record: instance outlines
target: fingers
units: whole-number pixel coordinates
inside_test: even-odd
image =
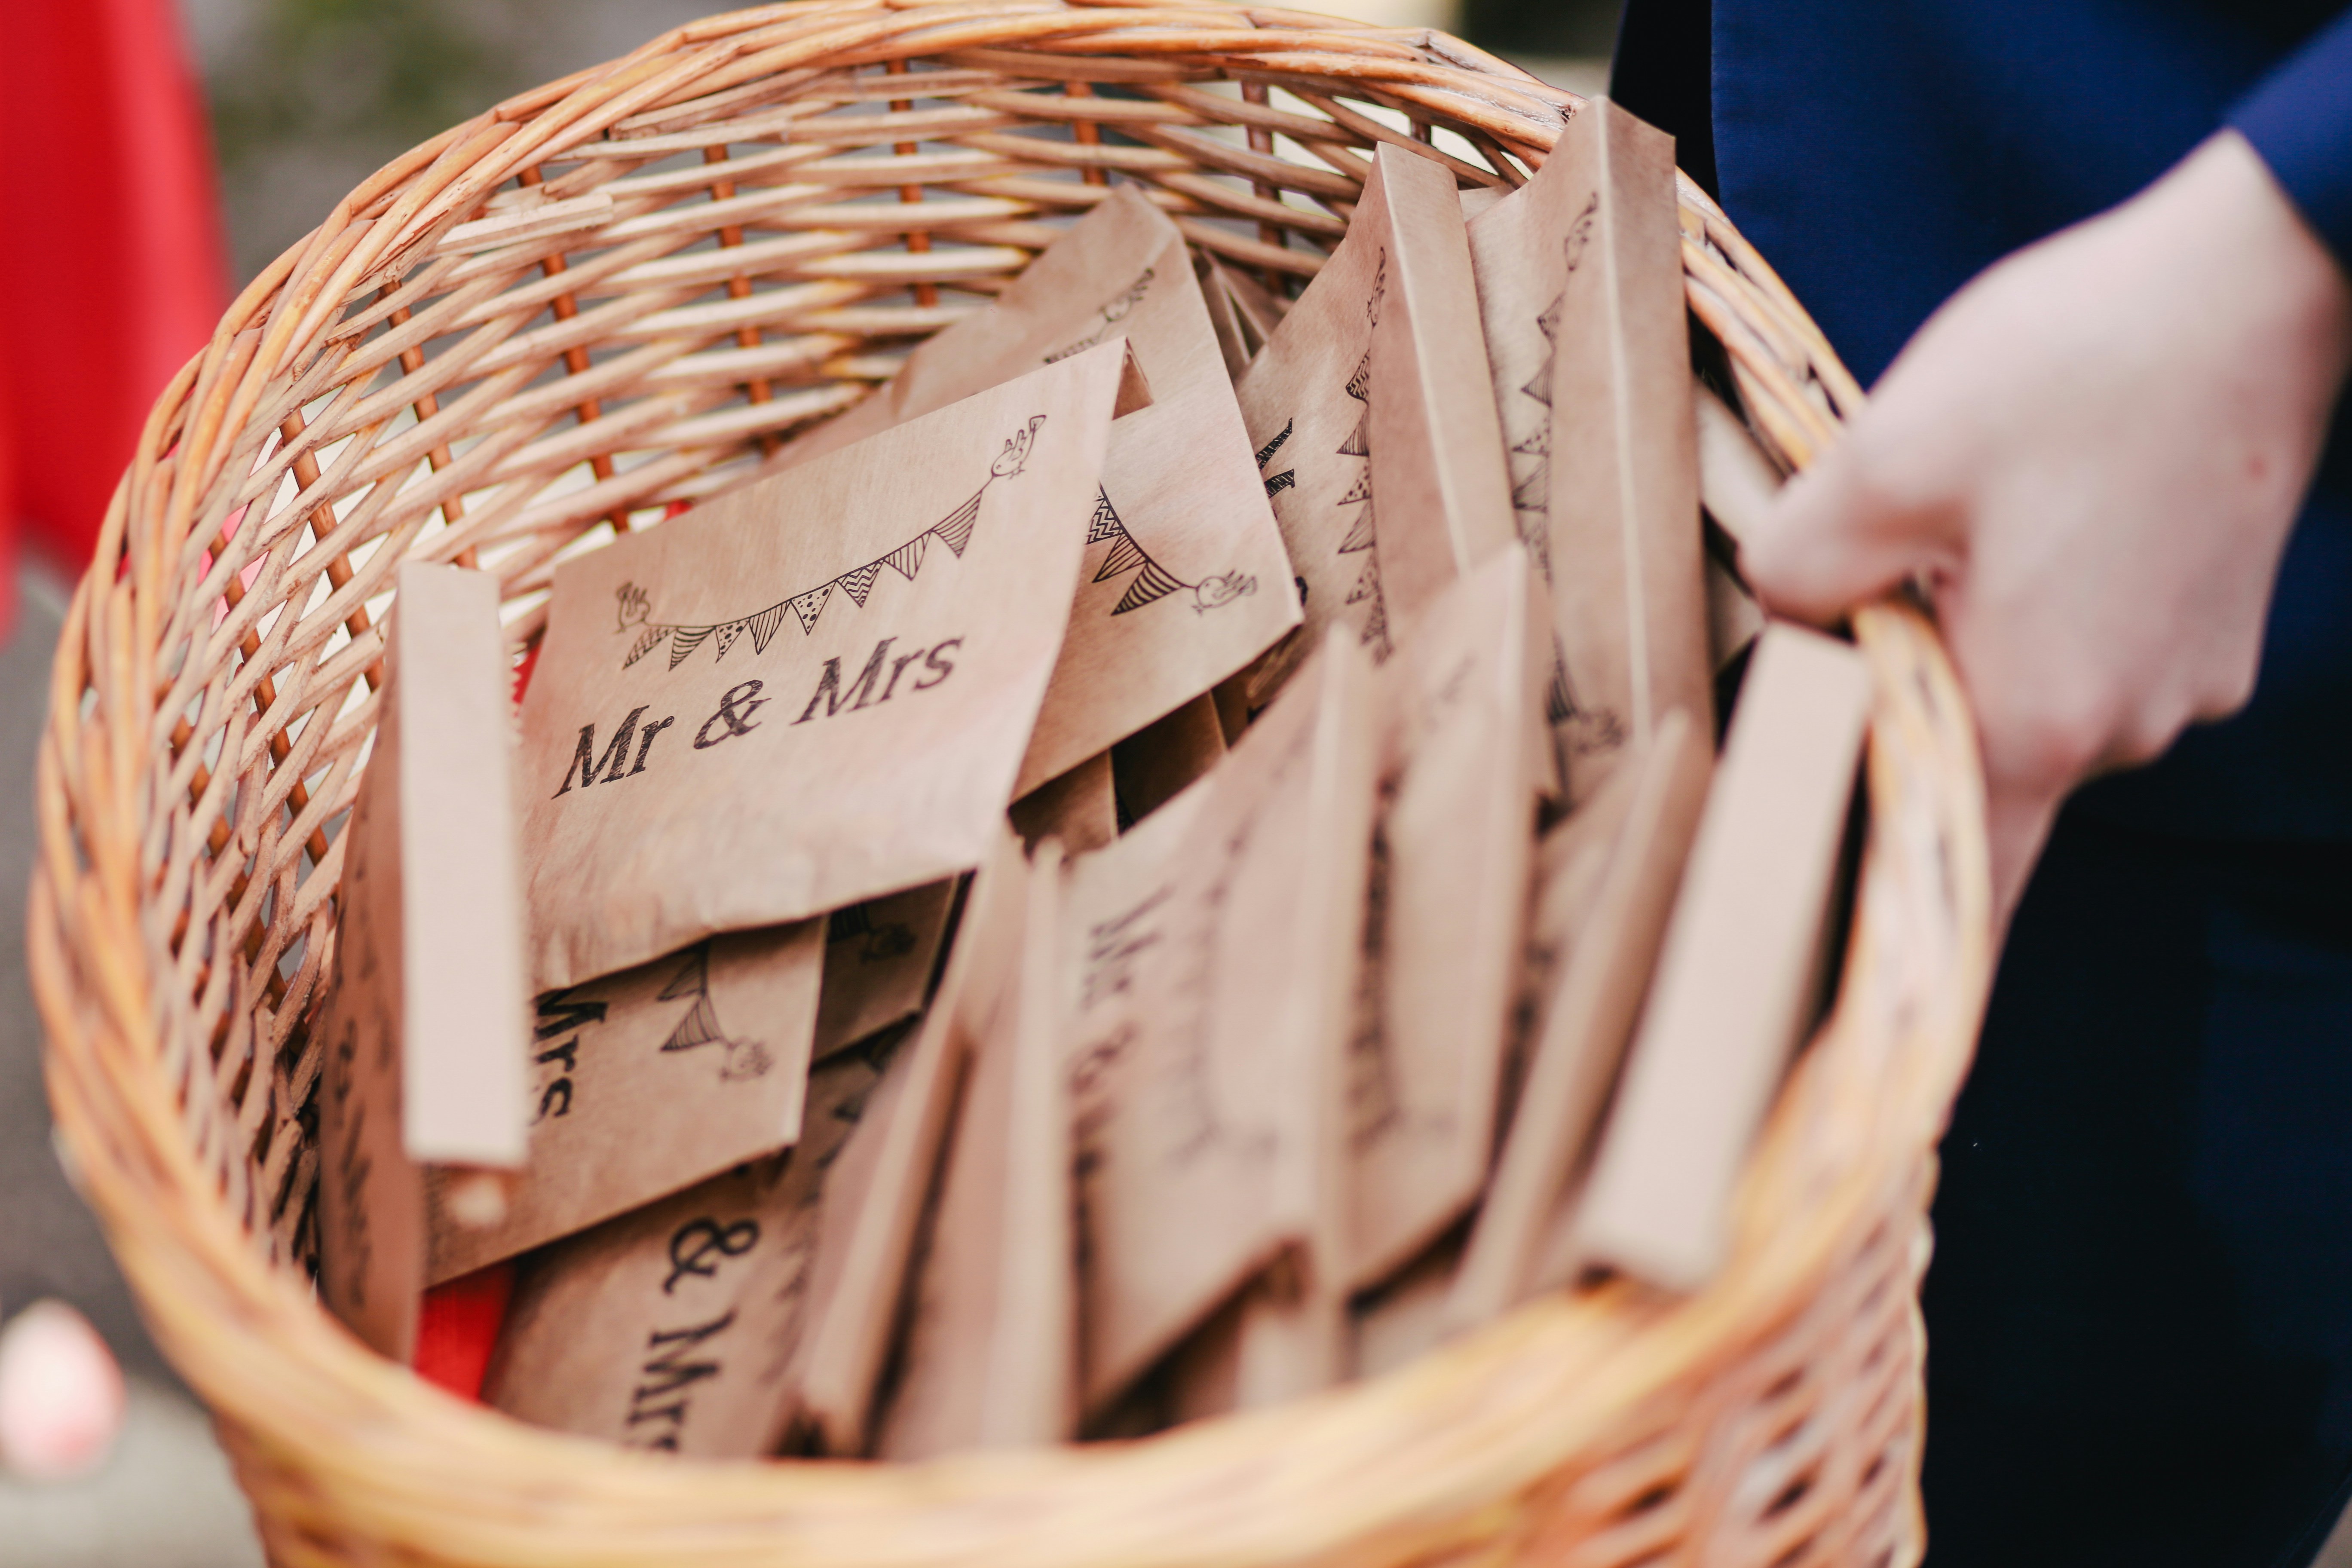
[[[2005,940],[2007,930],[2053,825],[2061,796],[2039,790],[2024,790],[1989,784],[1987,823],[1992,889],[1992,938],[1996,952]]]
[[[1879,457],[1870,423],[1873,411],[1812,469],[1790,480],[1741,551],[1741,570],[1766,605],[1776,614],[1822,625],[1834,623],[1857,605],[1882,596],[1919,573],[1948,573],[1958,568],[1960,529],[1953,510],[1876,482],[1870,476],[1894,458]]]

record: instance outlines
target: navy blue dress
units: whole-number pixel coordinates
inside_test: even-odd
[[[2237,719],[2192,731],[2155,766],[2084,788],[2064,811],[2011,931],[1977,1061],[1947,1138],[1927,1287],[1929,1568],[2114,1564],[2262,1568],[2309,1561],[2352,1490],[2352,443],[2344,419],[2286,552],[2253,703]],[[2132,195],[2224,123],[2242,131],[2340,262],[2352,261],[2352,18],[2333,0],[1632,0],[1621,38],[1615,95],[1678,136],[1682,158],[1790,281],[1858,374],[1871,381],[1940,301],[2000,255]]]

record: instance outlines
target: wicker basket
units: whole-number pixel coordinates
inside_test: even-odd
[[[332,939],[341,848],[321,829],[350,804],[374,710],[383,598],[401,554],[477,560],[503,579],[519,642],[537,636],[552,557],[577,540],[750,479],[779,434],[856,399],[901,345],[998,287],[1118,174],[1144,184],[1199,247],[1265,275],[1310,275],[1348,215],[1375,140],[1444,159],[1465,183],[1519,184],[1579,102],[1450,37],[1266,9],[1117,9],[1043,0],[806,0],[688,25],[626,58],[507,102],[387,166],[253,283],[153,408],[66,622],[38,774],[42,858],[31,889],[30,949],[64,1144],[169,1357],[211,1404],[274,1560],[289,1564],[1058,1565],[1501,1563],[1912,1563],[1920,1554],[1921,1277],[1935,1141],[1972,1044],[1988,974],[1986,875],[1972,725],[1929,626],[1903,608],[1864,611],[1855,627],[1878,678],[1861,895],[1838,1008],[1784,1091],[1744,1184],[1735,1259],[1706,1291],[1677,1301],[1618,1286],[1543,1300],[1393,1376],[1295,1405],[1119,1446],[913,1466],[688,1465],[535,1431],[454,1399],[365,1352],[317,1306],[304,1265],[318,1051],[306,1034]],[[1682,208],[1690,307],[1722,348],[1751,426],[1790,466],[1804,464],[1860,395],[1795,300],[1711,204],[1685,183]],[[929,108],[900,113],[884,76],[914,62]]]

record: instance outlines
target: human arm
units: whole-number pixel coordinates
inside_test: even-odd
[[[1984,754],[1997,907],[2006,917],[2065,794],[2092,773],[2152,760],[2189,722],[2231,712],[2252,694],[2278,560],[2320,450],[2352,350],[2352,291],[2322,236],[2244,133],[2218,132],[2136,198],[2005,258],[1959,291],[1913,337],[1840,443],[1789,488],[1742,553],[1748,579],[1774,610],[1822,621],[1915,576],[1926,584],[1975,707]],[[2336,168],[2317,168],[2311,198],[2329,223]],[[2352,171],[2345,172],[2342,218],[2352,241]],[[2341,26],[2313,47],[2352,41]]]

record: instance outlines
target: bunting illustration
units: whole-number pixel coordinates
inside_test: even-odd
[[[1232,571],[1191,584],[1165,569],[1141,547],[1126,528],[1106,493],[1098,487],[1098,501],[1088,524],[1087,545],[1107,542],[1112,546],[1091,581],[1099,584],[1130,572],[1139,572],[1110,613],[1115,616],[1136,610],[1181,590],[1192,594],[1192,606],[1196,614],[1217,608],[1255,592],[1255,578]]]
[[[1537,318],[1537,326],[1545,342],[1545,358],[1520,392],[1539,405],[1523,437],[1509,447],[1514,456],[1532,458],[1515,476],[1513,501],[1519,534],[1532,560],[1548,583],[1551,580],[1549,538],[1549,438],[1557,350],[1556,332],[1566,298],[1564,289]],[[1555,637],[1551,672],[1546,693],[1546,720],[1556,727],[1577,716],[1579,710],[1569,683],[1565,665]],[[1597,214],[1597,192],[1575,218],[1563,243],[1565,271],[1572,274],[1579,266]]]
[[[1114,328],[1130,313],[1145,294],[1154,279],[1156,269],[1147,267],[1124,290],[1100,308],[1101,323],[1089,334],[1045,355],[1043,363],[1050,364],[1096,346],[1112,334]]]
[[[978,489],[950,513],[881,556],[744,616],[718,624],[696,626],[651,622],[650,595],[634,583],[616,590],[618,629],[638,632],[621,663],[625,669],[667,642],[669,646],[668,668],[674,669],[708,641],[719,660],[748,632],[755,654],[763,653],[789,613],[805,635],[811,635],[836,589],[862,609],[883,569],[888,568],[911,583],[922,566],[929,542],[935,539],[961,559],[971,538],[989,484],[1020,475],[1045,417],[1038,414],[1007,439]]]
[[[1265,472],[1267,466],[1288,440],[1295,427],[1295,418],[1286,421],[1282,430],[1255,455],[1269,501],[1283,490],[1294,488],[1296,483],[1296,470],[1287,468],[1268,477]]]
[[[1546,354],[1537,373],[1518,390],[1538,405],[1527,423],[1525,435],[1510,446],[1516,471],[1512,498],[1519,536],[1547,583],[1550,580],[1548,526],[1550,420],[1557,346],[1556,331],[1565,298],[1563,291],[1536,320],[1544,342]],[[1518,458],[1531,459],[1520,465]]]
[[[1369,346],[1344,386],[1348,395],[1361,405],[1356,427],[1338,449],[1340,454],[1360,459],[1364,463],[1354,483],[1337,504],[1361,507],[1337,549],[1340,554],[1362,553],[1366,557],[1359,580],[1344,603],[1368,605],[1360,638],[1377,662],[1385,661],[1391,650],[1380,564],[1370,464],[1370,353]],[[1365,310],[1370,325],[1376,331],[1386,293],[1386,254],[1381,251]]]
[[[1365,559],[1358,582],[1345,600],[1347,605],[1368,604],[1360,638],[1377,661],[1384,661],[1391,650],[1378,553],[1375,512],[1370,463],[1369,425],[1370,355],[1368,351],[1346,385],[1347,394],[1365,405],[1357,426],[1338,450],[1341,454],[1364,460],[1353,485],[1339,500],[1339,507],[1360,507],[1337,549],[1341,555],[1361,553]]]
[[[725,1058],[719,1073],[722,1082],[763,1077],[774,1066],[772,1057],[760,1042],[727,1037],[709,994],[709,941],[706,940],[688,951],[684,963],[658,994],[656,1001],[668,1002],[692,998],[692,1004],[659,1048],[664,1052],[687,1051],[715,1043],[723,1047]]]

